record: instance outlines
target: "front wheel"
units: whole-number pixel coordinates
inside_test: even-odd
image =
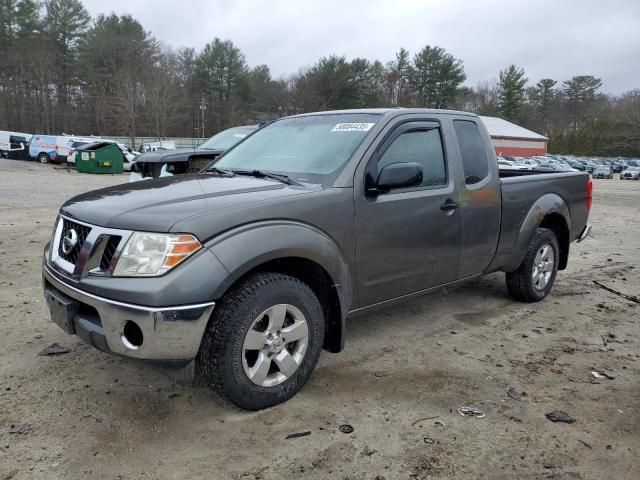
[[[199,368],[205,381],[223,397],[238,406],[248,410],[257,410],[267,408],[288,400],[298,392],[309,378],[318,360],[323,343],[325,322],[321,305],[313,291],[305,284],[296,278],[278,273],[259,273],[248,278],[228,294],[216,308],[203,339],[198,359]]]
[[[558,271],[559,249],[557,238],[553,231],[542,228],[538,228],[530,242],[524,259],[517,270],[506,274],[506,280],[508,291],[515,299],[526,302],[537,302],[542,300],[548,295],[552,288]]]
[[[45,164],[49,163],[50,159],[48,154],[43,152],[38,155],[38,161],[43,164]]]

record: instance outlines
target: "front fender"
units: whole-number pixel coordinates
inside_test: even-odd
[[[315,262],[327,272],[341,297],[342,309],[346,312],[352,303],[352,281],[345,256],[336,243],[326,234],[313,226],[298,222],[279,220],[252,223],[236,228],[214,238],[205,245],[226,268],[235,281],[261,264],[274,260],[286,258],[302,258]],[[227,286],[221,285],[221,291],[216,292],[218,298],[222,296]]]
[[[513,241],[510,256],[504,265],[503,270],[508,272],[516,270],[520,265],[526,255],[528,245],[536,230],[547,215],[554,214],[562,216],[569,228],[571,224],[569,208],[564,200],[558,195],[553,193],[549,193],[542,196],[531,206],[524,219]]]

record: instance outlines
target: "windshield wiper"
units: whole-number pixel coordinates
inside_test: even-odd
[[[208,173],[216,173],[229,177],[233,177],[235,174],[235,172],[231,170],[226,169],[213,166],[206,168],[204,171]]]
[[[279,181],[288,185],[300,185],[300,184],[287,175],[274,173],[256,169],[252,170],[240,170],[234,169],[233,173],[240,175],[244,175],[251,176],[258,178],[266,178],[273,179]]]

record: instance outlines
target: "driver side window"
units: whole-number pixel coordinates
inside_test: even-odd
[[[411,162],[419,164],[423,170],[423,181],[419,187],[425,187],[442,186],[446,184],[446,172],[444,155],[439,128],[431,129],[415,130],[408,131],[398,136],[379,159],[378,164],[378,173],[387,165],[396,163]]]

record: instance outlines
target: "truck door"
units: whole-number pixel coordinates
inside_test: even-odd
[[[459,274],[460,278],[481,273],[489,266],[495,254],[499,237],[501,217],[501,191],[495,156],[489,137],[479,119],[471,117],[463,120],[454,120],[453,124],[463,171],[464,184],[462,188],[460,215],[462,219],[462,254]]]
[[[441,124],[434,121],[411,121],[400,124],[391,130],[368,160],[364,170],[364,177],[376,179],[381,168],[394,163],[413,162],[422,165],[423,175],[422,183],[416,187],[395,189],[377,194],[368,192],[362,175],[356,175],[358,185],[354,190],[356,211],[356,249],[359,303],[362,307],[452,281],[457,278],[460,259],[462,222],[458,207],[459,188],[444,145]]]

